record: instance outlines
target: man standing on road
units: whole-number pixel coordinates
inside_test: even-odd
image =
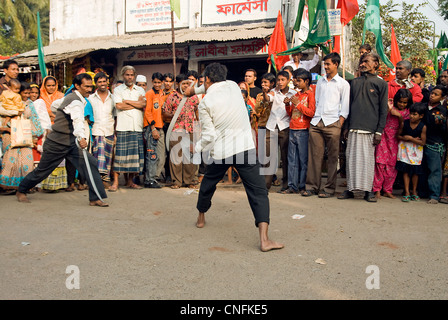
[[[110,178],[112,157],[115,140],[115,135],[114,135],[116,111],[115,104],[113,96],[108,89],[108,77],[105,73],[101,72],[95,75],[94,79],[97,89],[94,94],[90,95],[89,100],[91,102],[94,118],[95,120],[92,127],[93,145],[92,152],[94,156],[98,161],[98,168],[102,177],[105,188],[110,188],[111,176]]]
[[[199,117],[202,129],[201,138],[196,145],[196,152],[210,151],[213,162],[207,166],[207,170],[201,184],[197,205],[199,213],[196,226],[201,229],[205,224],[205,214],[211,206],[211,200],[216,189],[216,185],[222,178],[230,166],[235,166],[243,182],[255,220],[255,225],[259,228],[260,248],[262,252],[283,248],[282,244],[273,241],[268,238],[268,229],[270,212],[268,194],[263,176],[260,175],[260,166],[256,159],[256,151],[246,107],[239,87],[234,81],[226,81],[227,67],[218,63],[212,63],[206,67],[204,71],[205,81],[204,85],[206,93],[199,105]]]
[[[120,72],[125,82],[114,89],[113,93],[117,111],[117,118],[116,133],[117,137],[115,158],[113,166],[114,176],[113,184],[108,191],[117,191],[119,182],[118,179],[120,173],[125,173],[125,183],[128,188],[135,189],[143,188],[133,182],[133,178],[143,172],[144,157],[143,134],[143,110],[146,105],[145,92],[143,88],[135,85],[136,73],[135,67],[130,66],[124,66]]]
[[[317,194],[321,198],[328,198],[334,196],[337,178],[337,166],[338,162],[341,128],[349,112],[349,101],[350,87],[347,81],[338,75],[338,69],[341,59],[338,53],[333,52],[323,58],[326,75],[319,79],[316,88],[315,101],[316,99],[316,112],[311,122],[309,136],[309,158],[307,174],[307,190],[302,193],[303,196],[309,196]],[[325,149],[327,147],[327,181],[323,189],[321,187],[322,165],[324,157]]]
[[[19,202],[30,202],[27,197],[26,193],[47,177],[60,164],[63,159],[66,159],[72,163],[82,176],[86,177],[89,188],[89,200],[91,206],[107,207],[109,205],[101,200],[107,197],[97,166],[97,161],[90,153],[86,153],[90,164],[86,164],[80,149],[87,149],[87,144],[84,126],[84,108],[86,104],[86,98],[91,94],[93,87],[91,75],[83,73],[76,76],[73,82],[75,90],[64,98],[57,110],[55,120],[52,126],[52,130],[47,136],[43,149],[42,157],[37,167],[25,177],[19,186],[16,195]],[[92,182],[87,165],[89,165],[93,180]]]
[[[345,125],[344,134],[344,138],[348,138],[346,154],[347,164],[347,182],[348,190],[345,190],[337,199],[343,199],[354,198],[354,191],[365,191],[364,199],[369,202],[376,202],[377,199],[372,191],[375,169],[375,148],[381,141],[381,136],[386,123],[386,118],[388,111],[388,87],[387,82],[375,75],[380,63],[378,54],[371,53],[363,56],[360,66],[361,76],[352,81],[350,91],[350,111]]]

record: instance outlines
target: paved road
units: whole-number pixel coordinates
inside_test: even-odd
[[[270,237],[285,244],[285,249],[264,253],[258,250],[258,233],[242,186],[221,186],[216,191],[205,229],[195,228],[197,193],[185,193],[190,189],[173,190],[169,188],[136,190],[124,189],[109,194],[110,208],[88,207],[87,191],[54,194],[38,193],[30,195],[31,204],[18,203],[13,196],[2,196],[0,214],[0,299],[63,299],[226,300],[255,300],[400,299],[448,299],[448,270],[448,206],[443,204],[431,205],[421,202],[403,203],[398,199],[382,199],[377,203],[368,203],[361,198],[344,200],[278,194],[275,187],[270,193],[271,214]]]

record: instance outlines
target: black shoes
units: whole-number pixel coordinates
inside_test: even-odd
[[[162,187],[158,182],[154,181],[153,181],[149,183],[145,183],[144,186],[146,188],[162,188]]]
[[[345,190],[342,194],[337,197],[339,199],[347,199],[354,198],[354,193],[352,192],[353,191]]]
[[[365,194],[364,199],[365,200],[368,202],[377,202],[377,199],[374,192],[367,192],[366,190]]]

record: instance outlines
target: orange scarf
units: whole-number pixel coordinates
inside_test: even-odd
[[[51,109],[51,105],[54,101],[64,97],[63,93],[57,90],[58,88],[58,83],[56,79],[52,76],[48,76],[43,79],[42,85],[40,91],[40,98],[44,100],[46,104],[46,107],[52,123],[54,122],[54,117],[56,116],[52,113]],[[54,93],[50,94],[46,91],[45,84],[47,79],[52,79],[55,81],[56,85],[56,90]]]

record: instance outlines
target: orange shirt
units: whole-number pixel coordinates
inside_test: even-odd
[[[146,98],[146,106],[144,114],[144,127],[149,126],[153,120],[155,123],[155,127],[159,129],[163,128],[162,111],[162,107],[165,101],[167,96],[163,94],[163,91],[161,90],[157,93],[152,89],[147,91],[145,96]]]
[[[299,103],[293,107],[292,102],[289,106],[285,106],[286,111],[291,118],[289,128],[295,130],[299,130],[308,129],[310,126],[310,122],[314,115],[316,107],[315,104],[315,92],[311,89],[310,89],[303,93],[299,91],[295,96],[299,98]]]

